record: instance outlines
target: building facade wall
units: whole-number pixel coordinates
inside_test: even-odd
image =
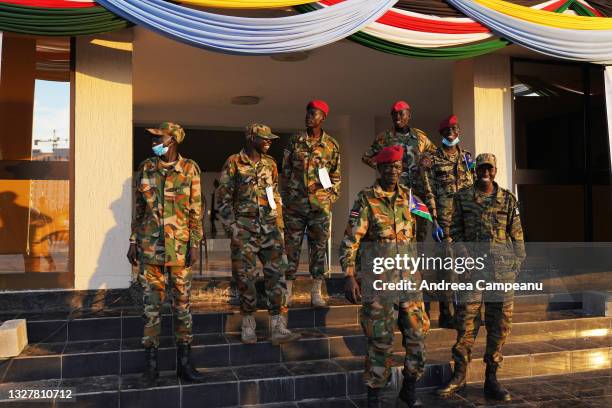
[[[125,257],[130,231],[132,167],[132,48],[130,31],[97,37],[78,37],[76,46],[75,111],[74,115],[75,149],[74,205],[75,275],[75,289],[104,289],[128,287],[131,277],[130,266]]]

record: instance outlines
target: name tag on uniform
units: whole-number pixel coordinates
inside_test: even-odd
[[[268,202],[270,206],[273,211],[277,207],[274,196],[274,191],[273,186],[270,186],[266,187],[266,193]]]
[[[318,173],[320,181],[324,189],[330,188],[332,187],[332,183],[329,176],[327,169],[324,167],[318,169]]]

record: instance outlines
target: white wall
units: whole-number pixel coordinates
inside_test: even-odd
[[[130,232],[132,167],[132,54],[131,31],[126,31],[95,37],[78,37],[76,47],[75,111],[74,117],[75,145],[74,211],[75,251],[74,257],[75,289],[103,289],[128,287],[131,276],[131,269],[126,257]]]

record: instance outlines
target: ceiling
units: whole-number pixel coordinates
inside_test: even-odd
[[[312,98],[326,99],[331,107],[331,115],[363,115],[367,117],[388,116],[389,107],[396,99],[405,99],[412,105],[415,120],[435,123],[450,112],[452,101],[452,61],[421,60],[385,54],[345,40],[312,51],[306,60],[297,62],[280,62],[267,57],[250,57],[229,55],[197,49],[166,38],[142,28],[136,28],[134,35],[133,79],[134,105],[134,121],[138,124],[154,123],[167,118],[189,126],[208,127],[221,126],[237,127],[250,120],[267,121],[282,127],[297,120],[301,124],[305,103]],[[243,95],[259,96],[261,103],[253,106],[237,106],[230,103],[230,98]]]

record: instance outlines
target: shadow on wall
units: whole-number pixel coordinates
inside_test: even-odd
[[[131,213],[126,213],[126,203],[132,203],[132,177],[124,180],[121,196],[110,204],[114,219],[114,225],[107,232],[99,255],[95,272],[89,279],[88,288],[96,287],[101,289],[93,290],[88,290],[79,306],[94,309],[124,305],[126,301],[130,301],[133,299],[126,299],[124,290],[107,290],[102,288],[108,287],[108,277],[115,277],[119,271],[129,274],[131,270],[129,294],[132,295],[132,287],[136,284],[137,270],[131,268],[126,257],[129,245],[128,241],[131,221]],[[113,267],[120,270],[112,270]]]

